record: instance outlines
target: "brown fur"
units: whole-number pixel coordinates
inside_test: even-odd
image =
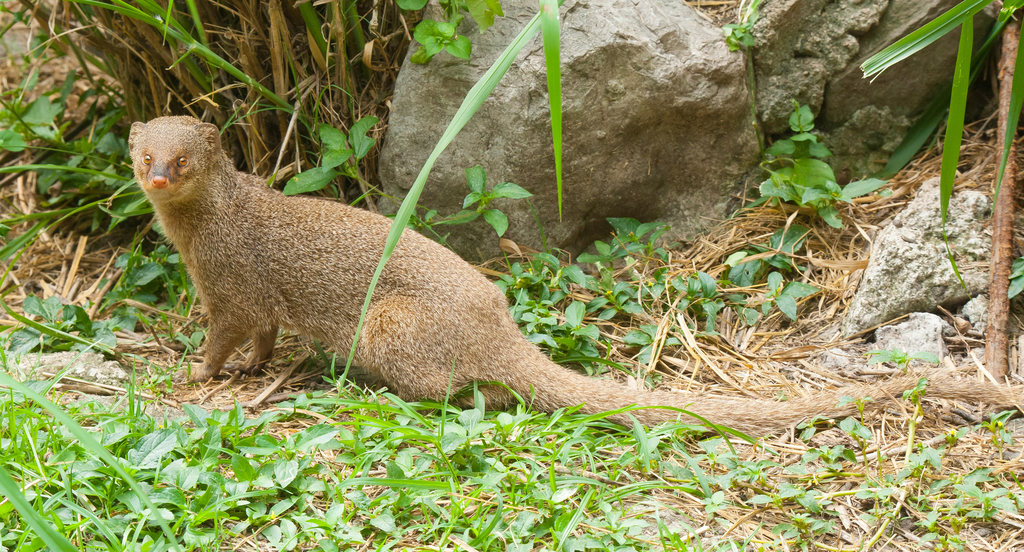
[[[249,365],[262,365],[270,358],[279,327],[314,337],[345,355],[349,351],[369,282],[380,258],[391,222],[384,217],[340,203],[304,197],[287,197],[267,187],[261,178],[238,172],[222,150],[217,128],[189,117],[168,117],[133,125],[129,142],[137,180],[149,197],[168,238],[177,247],[211,317],[204,364],[192,373],[191,382],[217,376],[229,355],[249,336],[255,339]],[[856,413],[856,405],[836,406],[842,396],[887,399],[916,384],[916,376],[902,376],[877,386],[861,386],[790,401],[709,398],[673,392],[637,392],[611,382],[592,379],[551,362],[538,348],[526,341],[509,314],[506,299],[498,288],[452,252],[413,231],[404,232],[376,287],[354,361],[403,399],[440,398],[473,382],[499,381],[544,411],[583,404],[583,412],[596,413],[636,404],[643,406],[665,405],[690,410],[713,422],[758,435],[784,429],[813,416],[834,417]],[[928,396],[1011,405],[1018,396],[995,385],[959,382],[938,377],[928,386]],[[651,425],[681,417],[676,411],[654,408],[631,412],[644,424]],[[484,387],[488,406],[507,407],[514,399],[503,387]],[[610,418],[621,425],[631,423],[625,414]]]

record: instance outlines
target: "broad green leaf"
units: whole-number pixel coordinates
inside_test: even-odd
[[[941,360],[934,354],[929,352],[925,352],[917,352],[909,356],[909,358],[919,360],[926,362],[938,364]]]
[[[574,301],[565,311],[566,321],[566,325],[572,328],[576,328],[581,325],[585,311],[585,304],[579,301]]]
[[[777,272],[773,272],[768,275],[768,294],[777,293],[780,289],[783,282],[783,276]]]
[[[796,149],[795,144],[790,140],[776,140],[770,147],[765,150],[765,153],[778,157],[785,155],[792,155]]]
[[[52,104],[48,98],[44,96],[35,100],[22,115],[21,119],[25,124],[32,125],[48,125],[53,123],[57,115],[59,115],[63,108],[60,104]]]
[[[511,182],[503,182],[495,186],[491,193],[492,197],[497,198],[522,199],[532,197],[533,194],[521,187]]]
[[[825,199],[831,199],[831,195],[828,191],[818,187],[811,187],[805,189],[802,194],[800,200],[800,205],[811,205],[815,202]]]
[[[819,208],[817,211],[819,215],[826,223],[835,228],[843,228],[843,224],[838,212],[833,205],[829,205]]]
[[[794,133],[806,133],[814,128],[814,115],[808,105],[800,105],[790,116],[789,121],[789,125]]]
[[[650,344],[653,340],[651,336],[644,332],[639,330],[630,330],[623,338],[624,343],[630,346],[645,346]]]
[[[830,166],[826,163],[817,159],[803,158],[794,159],[793,172],[793,180],[795,184],[812,187],[824,186],[825,182],[830,181],[835,182],[836,179]]]
[[[325,152],[321,160],[321,165],[318,169],[325,174],[331,170],[349,161],[353,157],[354,151],[351,149],[333,149]]]
[[[137,469],[155,469],[161,466],[165,455],[174,449],[178,445],[177,437],[178,431],[172,428],[165,428],[146,435],[141,438],[134,448],[128,451],[127,458],[130,465]]]
[[[422,9],[426,5],[428,0],[397,0],[397,3],[400,8],[407,11],[416,11]]]
[[[745,251],[739,251],[730,255],[726,260],[724,264],[731,267],[737,266],[740,261],[749,256],[749,252]]]
[[[22,151],[27,147],[27,143],[20,134],[12,130],[8,129],[6,130],[0,131],[0,149],[4,149],[13,152],[18,152]]]
[[[504,213],[496,209],[487,209],[482,214],[483,218],[493,227],[499,237],[504,235],[508,227],[508,219]]]
[[[276,462],[274,466],[274,475],[276,483],[283,488],[288,486],[298,475],[298,463],[293,459],[281,459]]]
[[[794,281],[787,284],[780,294],[780,296],[786,296],[795,298],[799,298],[811,295],[819,291],[818,287],[802,282]]]
[[[312,192],[323,188],[341,173],[334,170],[325,170],[321,167],[317,167],[298,174],[290,179],[283,190],[283,195],[293,195]]]
[[[781,296],[776,299],[775,303],[779,310],[789,318],[795,322],[797,319],[796,307],[797,308],[795,300],[791,297],[787,296]]]
[[[456,34],[457,28],[455,24],[445,21],[437,22],[433,32],[436,37],[449,40],[453,39]]]
[[[494,21],[496,15],[502,15],[499,4],[497,12],[492,9],[493,0],[489,2],[486,0],[466,0],[466,8],[472,18],[476,21],[481,34],[488,28],[493,25]]]
[[[713,298],[717,293],[717,284],[714,278],[708,274],[698,270],[697,274],[702,290],[702,296],[706,298]]]
[[[824,144],[816,141],[809,144],[809,154],[815,157],[820,158],[830,157],[832,154]]]
[[[849,203],[853,199],[870,193],[886,185],[887,181],[875,178],[870,178],[849,183],[843,189],[840,200]]]
[[[349,137],[349,141],[357,159],[363,159],[375,143],[375,139],[367,136],[366,133],[377,124],[379,118],[372,116],[366,116],[354,123],[350,129]]]
[[[486,183],[486,174],[484,168],[477,164],[476,166],[465,169],[465,173],[468,185],[471,191],[478,194],[483,194]]]
[[[468,61],[470,58],[472,45],[469,39],[464,35],[459,35],[452,40],[445,48],[446,51],[454,57]]]
[[[483,198],[483,194],[476,192],[470,192],[464,199],[463,209],[467,209],[471,205],[479,201]]]
[[[342,150],[347,149],[345,134],[341,130],[329,125],[324,124],[319,127],[320,139],[324,150],[328,151],[337,150]]]

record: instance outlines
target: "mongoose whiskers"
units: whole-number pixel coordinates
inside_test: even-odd
[[[129,143],[137,181],[149,198],[168,238],[177,248],[211,317],[204,362],[191,373],[191,381],[201,381],[217,375],[232,352],[249,336],[255,344],[247,364],[258,367],[270,360],[279,328],[305,334],[345,354],[349,351],[369,282],[381,256],[391,220],[338,202],[299,196],[288,197],[266,186],[261,178],[237,171],[222,149],[218,128],[190,117],[165,117],[132,125]],[[511,317],[505,296],[497,287],[450,250],[413,231],[405,231],[378,282],[356,350],[355,362],[404,400],[438,399],[473,382],[502,382],[543,412],[583,404],[582,412],[597,413],[632,405],[676,407],[689,410],[715,423],[758,435],[784,429],[813,416],[836,417],[856,413],[856,404],[838,405],[842,396],[882,400],[915,386],[917,376],[901,376],[875,386],[859,386],[787,401],[712,398],[665,391],[639,392],[613,382],[591,378],[557,365],[525,339]],[[997,385],[961,382],[937,375],[928,386],[928,396],[1010,405],[1020,397]],[[679,418],[696,421],[673,410],[652,408],[630,412],[643,424],[650,425]],[[503,386],[483,386],[488,406],[506,407],[514,398]],[[619,424],[631,424],[629,416],[621,414],[609,418]]]

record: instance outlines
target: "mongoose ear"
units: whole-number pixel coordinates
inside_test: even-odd
[[[219,151],[221,147],[220,133],[218,128],[214,125],[210,123],[199,123],[194,127],[214,150]]]
[[[131,127],[130,135],[128,141],[130,152],[131,153],[135,151],[135,146],[146,126],[146,124],[139,122],[134,122]]]

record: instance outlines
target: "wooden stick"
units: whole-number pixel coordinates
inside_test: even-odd
[[[988,326],[986,330],[986,370],[997,381],[1002,381],[1008,370],[1008,344],[1007,327],[1009,316],[1008,286],[1013,257],[1012,246],[1014,219],[1014,191],[1017,174],[1016,152],[1015,145],[1011,143],[999,194],[995,199],[993,221],[992,252],[990,268],[989,307]],[[999,64],[999,105],[997,143],[1001,146],[1006,135],[1007,120],[1009,116],[1010,96],[1020,30],[1019,23],[1011,20],[1004,32],[1002,39],[1002,54]]]

